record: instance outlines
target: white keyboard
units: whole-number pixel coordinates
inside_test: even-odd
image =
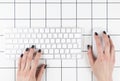
[[[32,46],[33,45],[37,46],[35,47],[42,50],[43,54],[41,58],[46,59],[74,59],[81,58],[81,52],[82,48],[81,46],[82,32],[81,28],[16,28],[12,29],[12,28],[10,29],[6,29],[5,32],[5,54],[10,58],[15,58],[19,57],[22,52],[27,48]]]

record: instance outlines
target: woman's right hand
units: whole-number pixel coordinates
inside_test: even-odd
[[[97,58],[95,59],[93,55],[92,46],[88,45],[88,55],[90,64],[94,74],[97,80],[98,81],[112,81],[112,75],[114,67],[115,61],[115,51],[113,43],[110,37],[110,36],[107,35],[105,31],[104,30],[102,37],[103,35],[103,39],[105,44],[105,46],[103,50],[102,45],[99,37],[97,33],[98,32],[95,32],[95,36],[94,36],[96,43],[98,54]]]

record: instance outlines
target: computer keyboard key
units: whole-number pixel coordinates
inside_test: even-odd
[[[46,44],[46,48],[50,49],[51,47],[51,45],[50,44]]]
[[[39,42],[38,38],[37,40],[36,38],[34,43],[38,44]]]
[[[22,29],[16,30],[18,29],[13,30],[17,33],[18,31],[18,33],[22,33],[24,31]]]
[[[34,30],[35,33],[39,33],[39,30],[37,29]],[[26,33],[27,33],[27,32],[26,31]]]
[[[52,54],[54,53],[54,50],[53,49],[49,49],[49,53]]]
[[[53,48],[55,49],[56,48],[56,44],[54,44],[50,47]]]
[[[60,33],[61,32],[60,29],[56,29],[56,33]]]
[[[54,55],[55,59],[60,59],[62,57],[58,54]]]
[[[44,38],[47,38],[47,34],[43,34],[42,37],[42,38],[46,39]]]
[[[55,53],[54,51],[55,54],[59,54],[59,49],[55,49]]]
[[[70,50],[69,49],[65,49],[65,53],[68,54],[70,53]]]
[[[72,33],[75,33],[77,30],[76,29],[72,29]]]
[[[63,46],[61,44],[57,44],[57,48],[59,49]]]
[[[60,49],[60,54],[63,54],[64,53],[64,49]]]
[[[67,48],[67,45],[66,44],[62,44],[62,48]]]
[[[56,39],[56,43],[60,43],[60,39]]]
[[[72,48],[73,47],[72,44],[68,44],[68,48]]]
[[[50,43],[50,40],[49,39],[45,39],[45,43],[48,43],[46,44]]]
[[[63,38],[63,34],[59,33],[61,34],[58,34],[59,39],[60,38]]]
[[[75,44],[74,43],[73,48],[78,48],[78,46],[79,45]]]
[[[49,33],[49,29],[45,29],[45,33]]]
[[[74,37],[76,38],[80,38],[82,37],[78,34],[74,34]]]
[[[40,43],[43,44],[44,43],[44,39],[40,39]]]
[[[77,57],[77,55],[75,54],[70,56],[72,57],[70,58],[76,59]]]
[[[70,39],[66,39],[67,44],[68,43],[71,43],[71,40]],[[73,40],[73,39],[72,38],[72,40]]]
[[[25,34],[21,34],[21,38],[24,39],[25,38]]]
[[[71,33],[71,29],[67,29],[66,31],[67,33]]]
[[[45,49],[44,52],[46,54],[48,54],[48,49]]]
[[[65,59],[67,57],[65,56],[67,55],[63,54],[62,53],[61,58]]]
[[[68,34],[63,34],[64,39],[65,38],[68,38]]]
[[[44,33],[44,29],[40,29],[40,33]]]
[[[36,38],[36,34],[32,34],[32,36],[31,34],[32,38]]]
[[[55,29],[51,28],[50,31],[51,33],[55,33]]]
[[[67,41],[65,39],[61,39],[61,43],[65,43]]]
[[[65,33],[66,32],[64,28],[62,30],[61,28],[61,33]]]
[[[51,68],[54,67],[61,67],[61,62],[60,58],[55,58],[57,59],[48,59],[46,62],[48,68],[51,67]]]
[[[30,34],[26,34],[26,38],[30,39],[29,38],[32,36]],[[17,37],[18,39],[19,37],[19,33]]]
[[[41,34],[37,34],[37,38],[41,38]]]
[[[71,59],[71,55],[69,54],[67,54],[66,57],[67,59]]]
[[[69,34],[69,38],[74,38],[73,34]]]
[[[51,59],[53,59],[53,55],[49,55],[44,54],[40,57],[42,58]]]

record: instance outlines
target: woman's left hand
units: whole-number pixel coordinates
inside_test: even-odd
[[[24,51],[24,55],[23,53],[19,59],[18,67],[17,76],[17,81],[41,81],[42,76],[46,67],[46,65],[44,64],[41,65],[40,70],[37,70],[39,59],[41,56],[41,50],[36,51],[34,44],[31,48],[27,48],[25,52]]]

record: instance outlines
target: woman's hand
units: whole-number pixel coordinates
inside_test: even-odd
[[[25,54],[22,54],[19,60],[18,66],[17,77],[17,81],[41,81],[41,78],[44,72],[44,70],[46,67],[46,65],[44,64],[42,64],[39,70],[37,69],[40,56],[41,56],[41,50],[36,51],[35,48],[34,44],[31,48],[27,48],[25,52],[23,53]]]
[[[96,43],[98,54],[97,58],[95,59],[93,55],[92,48],[92,46],[88,45],[88,55],[90,64],[94,74],[97,80],[98,81],[112,81],[112,76],[115,60],[115,51],[114,46],[111,39],[109,35],[108,36],[104,30],[103,33],[103,37],[104,43],[105,45],[103,50],[102,45],[99,37],[98,36],[98,35],[95,31],[95,36],[94,36]]]

